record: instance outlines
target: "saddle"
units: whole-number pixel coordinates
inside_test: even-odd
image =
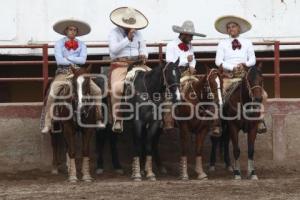
[[[147,71],[145,66],[143,65],[137,65],[135,66],[128,71],[127,72],[125,79],[125,83],[135,82],[134,81],[138,72],[142,71],[145,72]]]
[[[231,79],[232,81],[231,85],[223,92],[224,99],[224,103],[226,104],[230,98],[231,96],[240,85],[241,84],[243,79],[246,75],[247,73],[246,69],[241,69],[243,70],[233,70],[232,72],[230,71],[224,70],[223,73],[223,78]]]

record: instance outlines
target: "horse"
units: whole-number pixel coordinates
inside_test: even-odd
[[[119,158],[118,150],[117,146],[118,140],[119,135],[113,132],[111,123],[107,122],[106,127],[103,129],[97,129],[96,132],[96,156],[97,154],[96,163],[96,174],[102,174],[104,170],[104,161],[103,157],[104,149],[104,144],[108,142],[110,146],[110,150],[112,162],[112,165],[116,173],[121,174],[125,173],[124,172],[121,165]],[[103,98],[102,103],[108,106],[108,100],[107,98]],[[104,87],[99,87],[101,88],[103,92],[104,91]],[[104,84],[98,84],[97,82],[97,84],[102,86]]]
[[[176,123],[178,124],[180,132],[181,153],[180,170],[180,180],[188,180],[189,178],[187,167],[187,155],[189,147],[189,141],[190,133],[194,131],[196,138],[196,163],[195,170],[197,174],[197,179],[200,180],[207,179],[207,175],[203,170],[202,164],[203,150],[203,144],[208,132],[216,129],[216,128],[220,129],[220,124],[218,112],[219,108],[221,107],[223,102],[221,94],[221,78],[218,69],[207,69],[207,73],[203,76],[199,76],[199,75],[187,77],[187,80],[184,76],[182,82],[182,99],[175,108],[176,119],[177,117]]]
[[[210,172],[214,172],[216,169],[216,165],[215,167],[216,161],[217,148],[219,148],[219,152],[221,157],[222,157],[226,169],[231,172],[233,171],[231,164],[230,156],[229,151],[229,142],[230,138],[229,137],[227,123],[226,125],[225,121],[221,121],[222,132],[220,137],[210,136],[211,146],[210,157],[209,166],[209,170]]]
[[[234,179],[241,180],[241,174],[239,156],[240,158],[239,135],[239,131],[242,130],[247,133],[248,149],[248,178],[252,180],[257,180],[258,178],[255,172],[254,163],[254,146],[257,133],[258,124],[261,117],[260,113],[263,99],[263,79],[261,69],[261,65],[248,68],[244,67],[245,74],[236,88],[232,91],[230,96],[227,99],[224,105],[223,115],[227,117],[226,121],[228,128],[228,133],[231,140],[233,146],[234,164],[234,169],[233,171]],[[227,118],[230,117],[231,119]]]
[[[76,69],[70,65],[70,68],[72,72],[68,78],[70,81],[70,85],[61,89],[57,95],[61,97],[56,100],[53,109],[54,119],[61,128],[61,132],[63,133],[64,139],[67,149],[67,156],[68,178],[70,182],[78,182],[75,160],[76,148],[76,133],[81,132],[82,134],[82,165],[81,169],[82,175],[82,180],[86,182],[91,182],[92,178],[90,174],[90,167],[89,163],[90,149],[91,138],[95,131],[95,127],[94,127],[96,116],[96,110],[93,104],[93,100],[89,98],[90,82],[90,77],[84,77],[83,74],[89,74],[92,66],[90,64],[87,68],[83,67]],[[57,134],[51,133],[51,138],[53,150],[53,168],[52,173],[56,174],[57,173],[59,150],[59,138]]]
[[[175,84],[179,84],[179,74],[178,65],[179,61],[173,63],[169,63],[155,67],[150,71],[135,71],[135,75],[130,88],[127,83],[124,91],[126,96],[130,96],[125,102],[133,106],[134,110],[133,118],[129,121],[132,127],[133,139],[133,150],[134,152],[132,166],[132,179],[135,181],[142,181],[141,170],[141,164],[140,160],[143,155],[146,155],[145,162],[145,166],[146,178],[152,181],[156,181],[156,176],[153,171],[152,166],[152,162],[153,154],[157,164],[161,165],[158,153],[158,142],[161,129],[162,120],[161,119],[161,105],[163,105],[165,97],[165,91]],[[128,69],[129,73],[133,69],[131,65]],[[175,91],[172,95],[176,96]]]

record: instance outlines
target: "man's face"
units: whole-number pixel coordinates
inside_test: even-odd
[[[183,34],[181,35],[181,39],[184,43],[188,44],[191,43],[192,39],[193,39],[193,35],[187,34]]]
[[[65,31],[66,35],[69,39],[74,39],[76,36],[78,32],[78,31],[77,27],[73,26],[68,26],[70,27],[67,27]]]
[[[227,24],[227,32],[231,37],[235,37],[239,36],[240,32],[240,26],[238,24],[231,22]]]

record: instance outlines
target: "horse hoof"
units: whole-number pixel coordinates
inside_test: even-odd
[[[72,176],[70,177],[69,177],[68,181],[71,183],[76,183],[78,180],[76,176]]]
[[[140,174],[141,172],[141,176],[145,176],[146,174],[145,170],[141,170]]]
[[[123,175],[124,174],[124,170],[122,169],[115,169],[115,172],[120,175]]]
[[[165,167],[161,167],[159,171],[161,174],[167,174],[168,172],[166,168]]]
[[[210,172],[215,172],[216,170],[215,166],[210,166],[209,169]]]
[[[92,182],[92,177],[89,175],[85,175],[82,177],[82,181],[87,182]]]
[[[150,176],[152,177],[148,177],[146,178],[150,181],[156,181],[156,177],[154,176]]]
[[[136,177],[132,179],[134,180],[132,181],[137,182],[141,182],[143,180],[139,177]]]
[[[257,175],[252,175],[248,178],[251,180],[258,180],[258,179]]]
[[[184,181],[188,181],[189,179],[189,177],[187,176],[182,176],[181,175],[180,180]]]
[[[207,174],[203,173],[201,174],[199,174],[197,178],[199,180],[207,180],[208,178],[207,179]]]
[[[58,169],[56,168],[54,169],[52,169],[51,172],[52,175],[57,175],[58,173]]]
[[[102,168],[98,168],[96,171],[97,176],[98,175],[103,174],[104,170]]]
[[[241,180],[241,176],[239,175],[235,175],[234,178],[234,180]]]
[[[233,167],[231,166],[227,166],[226,168],[229,172],[233,172]]]

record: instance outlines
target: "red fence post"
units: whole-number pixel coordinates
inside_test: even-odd
[[[160,65],[163,60],[163,47],[162,43],[159,43],[159,47],[158,45],[159,49],[159,53],[158,51],[159,55],[159,57]]]
[[[280,86],[281,88],[280,83],[280,41],[275,41],[274,48],[274,75],[275,73],[274,82],[274,90],[275,98],[280,98],[281,95]]]
[[[44,98],[45,91],[48,83],[48,44],[44,44],[42,49],[43,55],[43,100]]]

